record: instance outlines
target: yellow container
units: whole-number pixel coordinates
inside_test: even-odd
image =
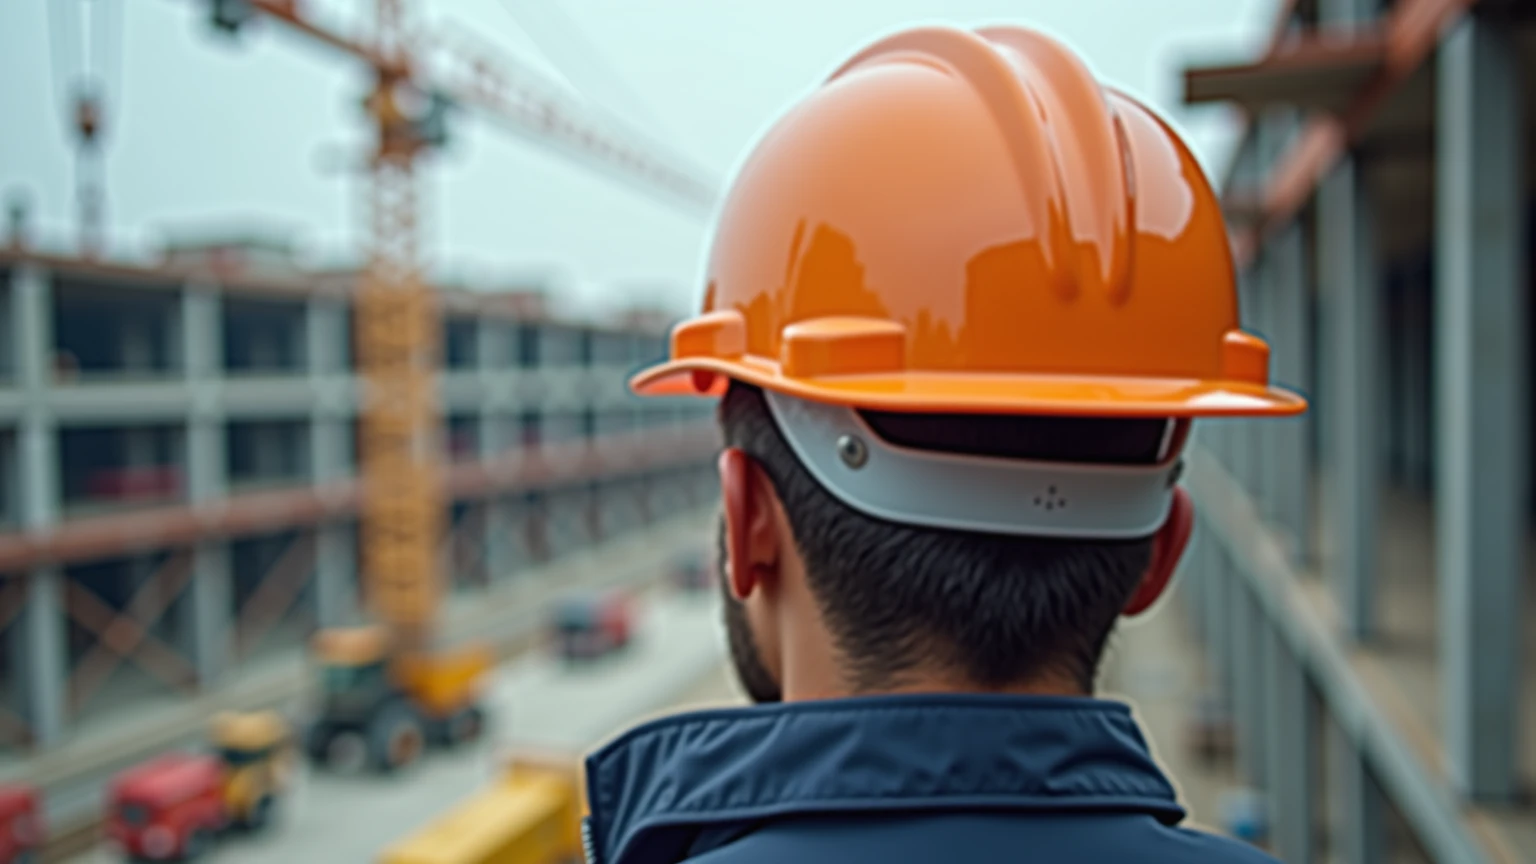
[[[581,861],[578,786],[574,772],[516,765],[508,776],[470,798],[413,835],[386,849],[378,864],[560,864]]]

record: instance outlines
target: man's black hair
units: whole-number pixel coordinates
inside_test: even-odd
[[[1063,675],[1089,693],[1109,634],[1150,561],[1152,538],[1122,541],[1045,539],[915,527],[868,516],[847,506],[822,487],[797,460],[775,422],[760,389],[733,382],[717,413],[727,445],[741,448],[762,466],[783,504],[810,586],[859,692],[890,687],[918,665],[936,662],[982,688],[1003,688]],[[1155,462],[1164,440],[1165,421],[958,415],[940,416],[865,411],[865,419],[881,437],[903,446],[982,455],[1113,463]]]

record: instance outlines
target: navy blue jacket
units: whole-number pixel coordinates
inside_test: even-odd
[[[705,711],[668,717],[639,726],[596,752],[586,762],[590,815],[584,827],[590,864],[650,864],[687,860],[694,864],[795,864],[1016,861],[1049,864],[1180,862],[1184,864],[1262,864],[1273,859],[1237,842],[1177,827],[1184,815],[1170,784],[1157,767],[1126,705],[1087,698],[973,695],[871,697]]]

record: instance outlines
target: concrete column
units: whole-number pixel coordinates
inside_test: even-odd
[[[358,620],[356,536],[348,522],[327,522],[317,526],[315,580],[316,619],[320,627],[346,626]],[[327,393],[326,381],[346,373],[348,308],[340,301],[316,298],[306,306],[305,333],[305,356],[308,375],[317,393]],[[322,484],[345,478],[350,472],[349,441],[351,426],[345,407],[322,396],[309,419],[309,473],[313,483]]]
[[[54,343],[51,281],[47,272],[25,264],[13,271],[12,294],[11,341],[16,347],[16,373],[25,401],[17,439],[19,518],[24,531],[46,530],[58,521],[61,501],[58,429],[43,397],[51,379],[50,360]],[[28,573],[28,595],[13,631],[23,707],[35,741],[46,746],[61,737],[66,717],[66,687],[69,670],[64,594],[66,575],[57,567],[39,567]]]
[[[183,292],[181,345],[186,379],[192,395],[191,412],[186,426],[188,497],[194,505],[216,501],[228,495],[226,443],[226,423],[219,394],[223,367],[222,298],[216,291],[188,288]],[[224,540],[201,540],[193,547],[193,576],[181,607],[184,648],[195,668],[200,686],[210,687],[224,671],[231,659],[231,635],[234,611],[234,588],[229,546]]]
[[[15,347],[15,369],[20,387],[31,397],[40,397],[51,380],[51,359],[54,343],[52,286],[49,273],[33,265],[22,265],[13,270],[11,287],[13,314],[10,321],[11,331],[9,335]]]
[[[1330,484],[1326,491],[1329,523],[1333,526],[1332,556],[1324,565],[1339,599],[1344,629],[1353,639],[1368,639],[1375,629],[1379,498],[1382,471],[1376,394],[1384,381],[1380,369],[1381,285],[1371,207],[1354,158],[1344,160],[1323,181],[1318,198],[1318,246],[1322,287],[1332,330],[1326,358],[1333,387],[1326,431],[1330,449]]]
[[[15,337],[15,316],[12,311],[15,293],[10,284],[0,285],[0,334],[5,337],[5,344],[0,346],[0,386],[7,386],[10,379],[17,375],[18,365],[17,355],[18,343]],[[13,274],[12,279],[16,278]]]
[[[337,522],[324,524],[319,530],[316,547],[315,588],[316,616],[319,627],[346,626],[359,618],[356,592],[356,540],[349,523]]]
[[[21,613],[11,631],[13,657],[20,666],[16,670],[20,685],[22,714],[29,724],[34,743],[41,746],[51,745],[61,737],[66,719],[68,660],[65,614],[65,574],[58,567],[38,567],[27,573],[27,592]]]
[[[1436,191],[1439,464],[1436,496],[1438,540],[1439,642],[1446,755],[1457,790],[1469,797],[1510,800],[1517,791],[1520,616],[1524,561],[1522,546],[1527,516],[1527,349],[1523,135],[1519,56],[1508,23],[1477,14],[1463,17],[1441,43],[1438,61]]]
[[[304,355],[307,369],[312,373],[323,377],[344,373],[348,364],[347,350],[348,344],[348,309],[344,301],[327,298],[312,298],[306,306]]]
[[[64,591],[67,577],[60,567],[36,567],[27,574],[28,591],[22,611],[12,631],[18,678],[21,684],[22,706],[36,742],[45,745],[57,740],[63,731],[66,714],[66,687],[69,671]],[[58,469],[57,432],[51,418],[36,409],[24,416],[18,442],[20,458],[20,514],[24,530],[44,530],[58,521]]]
[[[1329,799],[1333,812],[1331,818],[1334,839],[1331,843],[1332,860],[1345,864],[1381,864],[1385,859],[1384,797],[1368,771],[1362,755],[1353,738],[1334,720],[1327,725],[1329,780]]]
[[[488,581],[493,583],[510,576],[514,567],[515,528],[518,523],[516,505],[504,496],[493,494],[486,503],[483,542],[484,563]],[[512,419],[482,414],[481,421],[480,443],[482,459],[498,458],[510,452],[514,442],[511,432]]]
[[[499,393],[497,383],[512,365],[514,328],[504,322],[483,318],[476,325],[476,351],[477,373],[482,383],[482,392],[492,394],[481,407],[477,437],[482,460],[493,460],[508,455],[519,439],[514,432],[516,422],[509,405],[495,395]],[[488,582],[493,583],[509,576],[514,568],[514,548],[515,505],[502,496],[494,494],[487,500],[482,539],[484,565]]]

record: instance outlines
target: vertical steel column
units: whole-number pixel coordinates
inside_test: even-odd
[[[223,361],[222,296],[211,286],[188,286],[183,289],[181,313],[181,342],[186,380],[192,396],[186,431],[188,498],[196,505],[223,499],[228,494],[224,411],[221,398]],[[218,679],[231,660],[234,586],[229,544],[223,539],[198,540],[193,550],[193,576],[182,604],[184,647],[192,661],[200,686],[208,687]]]
[[[1447,756],[1458,791],[1476,798],[1507,799],[1516,793],[1521,590],[1527,502],[1527,348],[1522,111],[1518,56],[1511,27],[1475,13],[1462,18],[1442,42],[1438,62],[1436,189],[1439,461],[1437,491],[1440,674]]]
[[[1266,288],[1273,336],[1273,376],[1276,381],[1305,393],[1311,376],[1312,339],[1309,310],[1312,288],[1307,277],[1307,251],[1301,224],[1292,221],[1270,242],[1271,271]],[[1312,469],[1310,418],[1306,416],[1267,420],[1271,444],[1266,463],[1270,468],[1267,485],[1275,521],[1288,535],[1293,562],[1309,561],[1314,549],[1311,537],[1310,488]]]
[[[1376,394],[1383,381],[1378,368],[1381,316],[1381,290],[1371,208],[1355,159],[1347,158],[1323,180],[1318,199],[1318,247],[1325,302],[1332,318],[1327,360],[1334,389],[1326,430],[1331,451],[1331,482],[1327,490],[1328,519],[1334,527],[1333,552],[1327,570],[1338,595],[1344,629],[1354,639],[1367,639],[1374,629],[1377,564],[1377,532],[1381,471]]]
[[[1279,310],[1282,301],[1281,292],[1285,289],[1280,274],[1282,268],[1281,253],[1273,238],[1261,252],[1258,261],[1252,328],[1267,341],[1271,349],[1271,370],[1278,382],[1279,357],[1284,351],[1284,345],[1289,335],[1282,331]],[[1259,513],[1273,529],[1278,523],[1281,489],[1286,474],[1294,469],[1281,461],[1279,451],[1281,432],[1277,423],[1266,417],[1263,422],[1248,419],[1256,446],[1254,469],[1257,481],[1252,490]]]
[[[54,341],[51,280],[47,272],[25,264],[13,271],[12,293],[14,312],[8,337],[16,347],[17,376],[25,399],[18,438],[20,520],[24,531],[46,530],[58,522],[61,492],[57,425],[44,397],[51,382],[50,362]],[[64,595],[65,574],[57,567],[38,567],[29,572],[26,604],[13,631],[17,640],[13,656],[19,659],[24,711],[36,742],[46,745],[58,739],[65,724],[68,656]]]
[[[1207,572],[1206,588],[1207,598],[1205,605],[1208,663],[1213,686],[1211,694],[1229,717],[1232,709],[1232,660],[1234,629],[1230,611],[1233,579],[1230,562],[1220,540],[1207,528],[1201,549],[1202,566]]]
[[[1362,754],[1350,734],[1335,720],[1327,723],[1330,799],[1333,811],[1331,815],[1332,829],[1331,858],[1341,864],[1382,864],[1385,849],[1384,796],[1369,773]]]
[[[1267,779],[1265,745],[1268,735],[1268,719],[1264,698],[1260,630],[1265,622],[1249,587],[1241,574],[1233,572],[1229,579],[1231,612],[1233,708],[1236,722],[1238,772],[1241,780],[1255,787],[1265,787]]]
[[[1314,807],[1316,731],[1320,712],[1307,683],[1304,672],[1274,624],[1268,622],[1261,628],[1269,735],[1265,745],[1272,833],[1277,857],[1288,864],[1307,864],[1313,860],[1315,845]]]
[[[349,439],[351,429],[345,397],[346,374],[348,370],[348,308],[342,301],[316,297],[310,299],[305,309],[306,373],[318,397],[309,418],[309,475],[312,483],[323,484],[342,479],[351,473]],[[323,627],[345,626],[357,619],[356,578],[356,540],[351,525],[342,521],[322,522],[316,529],[314,582],[317,625]]]

